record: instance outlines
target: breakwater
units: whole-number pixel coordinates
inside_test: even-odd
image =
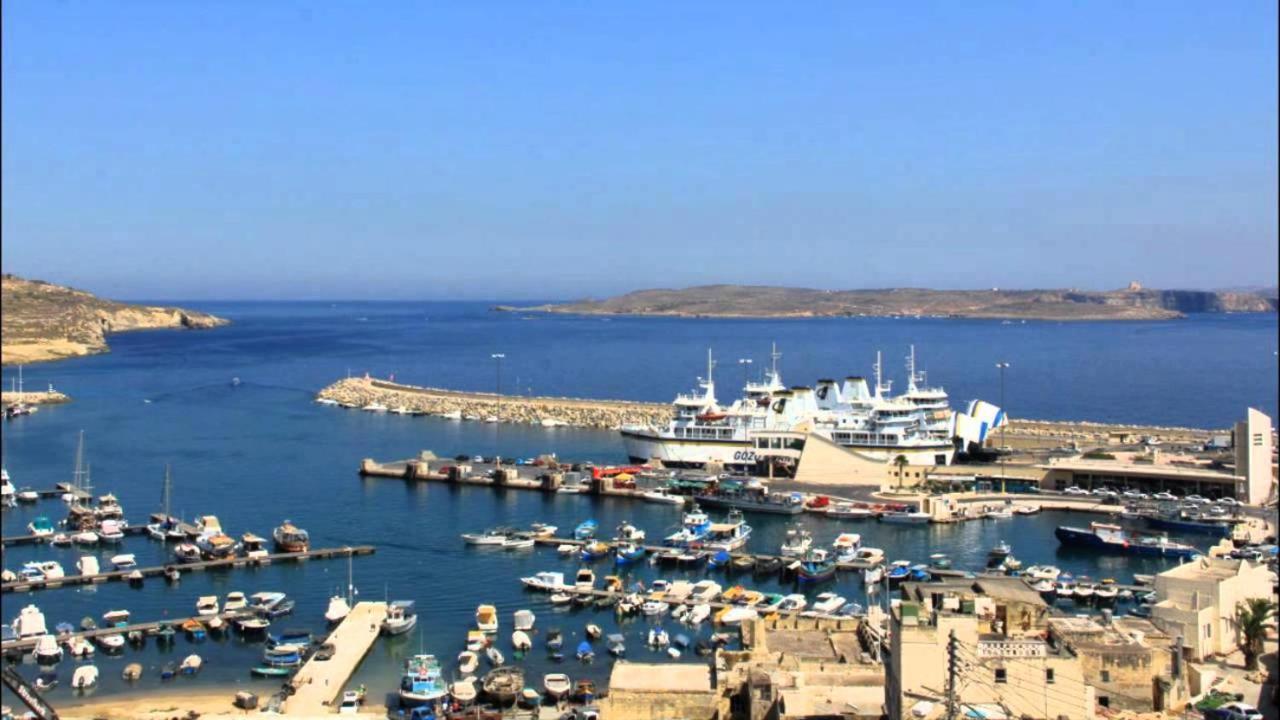
[[[665,424],[673,417],[670,405],[647,402],[542,396],[530,397],[461,391],[403,384],[367,377],[341,379],[322,390],[315,396],[353,409],[374,405],[415,414],[447,415],[453,413],[469,419],[497,418],[501,422],[507,422],[615,429],[628,424]],[[1052,444],[1070,442],[1081,444],[1106,444],[1116,434],[1150,437],[1173,443],[1203,443],[1214,431],[1196,428],[1051,420],[1011,419],[1007,431],[1011,440],[1022,440],[1021,444]]]
[[[33,405],[66,403],[71,401],[71,397],[51,388],[46,391],[8,391],[0,392],[0,404],[7,406],[15,404]]]
[[[558,425],[600,428],[616,428],[630,424],[664,424],[671,418],[671,408],[666,405],[639,402],[556,397],[529,397],[470,392],[406,385],[365,377],[344,379],[325,388],[318,393],[317,398],[356,408],[380,405],[392,411],[404,410],[413,413],[443,415],[452,413],[475,419],[496,418],[501,422]]]

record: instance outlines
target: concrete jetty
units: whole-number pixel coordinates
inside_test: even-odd
[[[318,392],[317,399],[329,400],[355,409],[377,404],[393,411],[399,408],[418,414],[438,414],[458,413],[463,417],[486,418],[493,417],[504,423],[542,424],[547,423],[579,427],[616,428],[629,424],[665,424],[671,417],[670,405],[642,402],[556,397],[530,397],[450,390],[401,384],[365,377],[343,379]]]
[[[261,557],[251,558],[242,556],[224,559],[185,563],[174,562],[167,565],[111,571],[90,575],[67,575],[61,578],[32,581],[22,580],[0,585],[0,593],[23,592],[89,584],[99,584],[112,581],[124,581],[136,571],[144,577],[162,576],[167,568],[173,568],[184,574],[217,568],[232,568],[267,565],[277,562],[298,561],[313,559],[326,559],[373,554],[377,549],[372,546],[347,547],[315,549],[304,552],[269,554]]]
[[[91,639],[107,635],[124,635],[133,631],[139,631],[151,636],[164,625],[172,626],[176,632],[182,633],[181,625],[187,621],[193,619],[202,623],[208,632],[208,624],[213,616],[203,615],[171,618],[155,621],[132,623],[122,626],[113,626],[101,627],[91,630],[84,630],[56,636],[60,644],[71,638]],[[5,652],[16,650],[28,651],[34,649],[38,641],[38,637],[5,642],[0,648]],[[229,624],[236,620],[256,616],[253,611],[246,610],[221,613],[217,616]]]
[[[314,657],[306,662],[290,682],[296,692],[285,701],[285,713],[294,716],[313,716],[333,713],[331,705],[371,648],[378,636],[387,610],[387,602],[358,602],[325,641],[334,647],[333,657],[322,661]]]

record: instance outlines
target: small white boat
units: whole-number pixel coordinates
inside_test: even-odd
[[[489,646],[484,651],[487,659],[492,666],[497,667],[503,665],[505,658],[499,649],[493,646]]]
[[[683,496],[672,494],[665,487],[653,490],[642,493],[642,499],[647,502],[663,504],[682,505],[686,502]]]
[[[409,600],[395,600],[388,605],[387,613],[382,625],[383,632],[393,636],[403,634],[410,631],[416,626],[417,618],[415,601]]]
[[[452,698],[459,703],[465,705],[474,701],[478,697],[478,692],[473,678],[464,678],[454,682],[449,685],[449,693]]]
[[[247,608],[248,602],[244,593],[239,591],[233,591],[228,593],[222,608],[224,612],[230,612],[243,610]]]
[[[824,614],[829,614],[833,613],[846,604],[846,599],[833,592],[823,592],[816,596],[813,603],[812,608],[816,612]]]
[[[778,606],[778,610],[802,611],[808,604],[807,598],[802,594],[795,593],[785,596]]]
[[[87,689],[93,687],[98,682],[99,671],[94,665],[87,665],[76,668],[72,678],[71,687],[75,689]]]
[[[475,673],[479,665],[479,658],[476,651],[466,650],[458,654],[459,671],[464,675],[470,675]]]
[[[903,512],[891,512],[881,515],[880,520],[887,523],[906,524],[926,524],[932,521],[932,516],[928,513],[917,511],[905,511]]]
[[[471,545],[489,545],[500,546],[505,544],[509,538],[509,533],[504,531],[491,530],[481,533],[464,533],[461,536],[465,543]]]
[[[39,575],[45,580],[57,580],[65,577],[65,573],[60,563],[56,561],[38,561],[36,562],[29,562],[24,565],[24,570],[31,569],[38,571]]]
[[[478,605],[475,615],[476,626],[478,630],[487,633],[493,633],[497,632],[499,625],[497,610],[493,605],[487,604]]]
[[[35,658],[38,663],[47,664],[53,664],[62,659],[63,651],[54,635],[48,634],[38,636],[33,653]]]
[[[579,549],[577,545],[569,544],[560,544],[556,549],[558,554],[563,555],[573,555],[579,552]]]
[[[122,610],[112,610],[103,614],[102,619],[105,627],[114,627],[128,624],[131,614],[128,610],[120,609]]]
[[[83,531],[73,535],[72,540],[75,544],[84,545],[94,545],[98,544],[99,540],[98,534],[92,531]]]
[[[511,640],[513,648],[518,651],[526,651],[532,648],[532,641],[528,633],[522,630],[517,630],[513,632]]]
[[[362,409],[367,412],[382,413],[386,413],[388,410],[387,406],[380,403],[375,402],[363,406]]]
[[[60,532],[56,532],[50,539],[50,543],[55,546],[66,546],[71,544],[71,536],[66,533]]]
[[[568,593],[562,592],[553,593],[549,598],[550,602],[555,605],[561,605],[570,603],[574,597]]]
[[[665,629],[658,627],[650,628],[648,635],[648,645],[652,647],[664,647],[669,645],[669,636]]]
[[[198,598],[196,605],[196,614],[199,616],[210,616],[218,614],[219,610],[218,597],[212,596],[202,596]]]
[[[585,626],[585,632],[587,636],[592,639],[599,639],[603,634],[602,630],[598,624],[590,623]]]
[[[100,571],[98,558],[93,556],[82,556],[76,563],[78,571],[82,575],[98,575]]]
[[[874,516],[874,512],[868,508],[859,507],[847,502],[841,502],[832,504],[825,510],[828,517],[840,519],[866,519]]]
[[[536,542],[533,538],[527,537],[509,537],[503,540],[501,547],[506,550],[521,549],[529,549],[534,547]]]
[[[331,597],[325,613],[325,619],[330,623],[337,623],[342,621],[349,613],[351,609],[345,597],[338,595]]]
[[[91,657],[95,652],[95,647],[90,641],[83,637],[79,636],[75,636],[66,641],[67,647],[71,655],[76,658],[84,658]]]
[[[191,675],[198,673],[202,666],[202,658],[196,654],[191,654],[185,658],[180,665],[180,673]]]
[[[94,638],[97,643],[107,652],[114,652],[122,650],[126,643],[125,637],[121,634],[117,633],[111,633],[113,634],[99,635]]]
[[[558,526],[535,522],[530,525],[530,534],[535,537],[553,537],[558,529]]]
[[[554,700],[558,700],[566,695],[572,688],[572,683],[571,679],[568,675],[561,673],[550,673],[544,676],[544,689],[549,697]]]
[[[565,587],[564,577],[564,573],[544,571],[536,573],[534,576],[529,576],[521,578],[522,584],[532,589],[548,591]]]
[[[525,609],[520,609],[515,612],[513,616],[513,626],[515,630],[528,631],[534,627],[536,617],[532,611]]]
[[[666,613],[669,608],[668,603],[657,600],[646,600],[641,607],[642,614],[649,616],[659,616]]]
[[[705,603],[693,605],[685,617],[686,622],[691,625],[696,625],[706,620],[711,615],[712,609],[710,605]]]
[[[113,555],[111,561],[112,565],[118,570],[125,570],[132,569],[137,567],[136,555],[131,553]]]

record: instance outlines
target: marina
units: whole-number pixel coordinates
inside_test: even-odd
[[[544,690],[544,677],[568,675],[570,688],[585,679],[607,694],[611,669],[618,660],[675,664],[706,663],[708,656],[689,650],[674,657],[666,651],[684,634],[691,649],[720,637],[729,652],[738,646],[735,625],[716,622],[715,614],[746,608],[737,599],[707,598],[708,618],[690,625],[674,613],[703,604],[650,594],[660,584],[714,582],[733,597],[799,597],[764,613],[807,620],[831,607],[860,612],[834,622],[853,623],[900,594],[885,572],[872,587],[863,572],[900,561],[926,566],[937,580],[979,581],[1007,577],[987,570],[988,552],[1004,540],[1025,569],[1052,565],[1073,577],[1135,597],[1150,592],[1149,577],[1178,563],[1175,558],[1107,556],[1060,545],[1055,528],[1113,521],[1133,531],[1153,531],[1144,518],[1122,518],[1127,506],[1049,492],[1037,495],[975,492],[960,495],[964,516],[917,525],[876,519],[920,500],[916,497],[801,488],[801,508],[778,514],[740,507],[751,533],[742,547],[727,550],[724,564],[694,548],[683,551],[690,559],[665,560],[663,539],[677,530],[698,484],[673,492],[660,489],[675,476],[635,467],[618,447],[617,432],[402,416],[361,411],[339,412],[311,403],[311,392],[289,393],[248,380],[235,388],[215,378],[204,393],[215,398],[208,410],[236,423],[246,397],[300,412],[306,433],[341,427],[331,446],[283,459],[266,439],[249,449],[267,482],[254,484],[259,503],[219,491],[219,480],[174,462],[173,509],[192,519],[191,508],[222,517],[225,532],[238,540],[251,527],[269,546],[286,516],[307,529],[312,549],[377,548],[353,568],[358,602],[405,599],[417,604],[417,627],[400,635],[382,634],[360,649],[364,659],[336,673],[315,702],[333,713],[346,691],[367,687],[366,708],[377,711],[389,699],[391,710],[406,660],[419,653],[434,653],[447,680],[458,670],[478,603],[493,604],[500,624],[490,643],[533,689]],[[225,573],[215,560],[214,572],[189,572],[171,559],[178,542],[153,540],[142,523],[129,523],[121,546],[64,547],[23,537],[5,547],[6,567],[16,570],[28,562],[59,561],[70,573],[84,554],[99,558],[100,575],[111,573],[114,555],[135,554],[139,570],[177,566],[181,580],[170,584],[149,573],[143,586],[118,580],[12,595],[40,605],[51,625],[126,607],[138,618],[188,620],[196,598],[286,588],[297,606],[280,627],[306,629],[322,644],[331,631],[325,617],[330,598],[343,594],[349,578],[340,564],[278,561]],[[177,676],[190,687],[271,697],[303,666],[270,669],[263,643],[228,633],[200,641],[178,638],[206,660],[198,674]],[[80,662],[64,659],[55,668],[63,682],[44,692],[57,707],[163,691],[162,669],[189,653],[148,644],[95,658],[102,673],[91,695],[71,691],[67,678]],[[76,390],[77,404],[52,407],[8,425],[5,465],[19,487],[37,478],[64,477],[76,430],[59,431],[67,410],[85,411],[84,393]],[[91,428],[95,484],[112,489],[129,510],[161,509],[161,475],[169,453],[152,457],[146,477],[122,478],[112,467],[134,466],[116,449],[129,435],[105,425]],[[862,547],[883,549],[879,559],[833,558],[836,571],[830,579],[800,582],[778,549],[793,524],[809,531],[815,547],[828,550],[841,534],[859,534]],[[530,538],[533,548],[469,545],[459,537],[497,527],[530,528],[535,522],[559,528],[552,537]],[[582,566],[595,570],[596,586],[549,593],[526,592],[516,579],[554,569],[571,580]],[[5,528],[23,528],[40,514],[59,520],[66,506],[52,493],[5,510]],[[603,586],[611,573],[630,587],[645,585],[643,600],[669,603],[663,615],[619,614],[615,608],[626,596]],[[1050,603],[1058,614],[1142,611],[1138,600],[1057,599]],[[607,553],[584,563],[573,530],[590,519]],[[625,523],[644,533],[628,563],[617,565],[614,536]],[[516,651],[512,622],[518,610],[536,615],[527,651]],[[180,425],[183,402],[158,396],[145,410]],[[1170,529],[1169,537],[1205,550],[1220,538]],[[318,515],[299,499],[323,491],[339,509]],[[714,506],[698,498],[711,526],[727,522],[732,505]],[[500,480],[479,456],[513,458]],[[549,467],[531,462],[555,456],[560,484],[546,482]],[[777,479],[768,485],[789,505],[792,486]],[[139,680],[123,680],[123,667],[135,661],[144,667]],[[408,460],[359,463],[361,480],[352,479],[352,467],[368,456]],[[593,648],[590,662],[575,657],[583,641]],[[669,646],[649,643],[660,628],[668,634]],[[38,667],[24,664],[16,669],[34,682]],[[553,630],[563,639],[563,650],[546,646]],[[479,675],[491,666],[483,648],[478,654]],[[941,548],[950,567],[931,567]],[[478,705],[489,705],[477,676]],[[424,464],[421,447],[439,449]],[[234,475],[240,468],[223,463],[219,472]],[[180,529],[185,538],[198,528],[190,522]],[[671,369],[676,382],[683,376],[684,364]],[[561,545],[576,548],[571,556],[556,552]],[[1030,589],[1038,581],[1028,578],[1015,581]],[[675,473],[691,481],[698,473]]]

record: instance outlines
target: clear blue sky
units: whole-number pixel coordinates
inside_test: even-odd
[[[821,287],[1117,287],[1134,278],[1154,287],[1215,287],[1277,283],[1277,4],[1273,0],[1110,2],[557,3],[553,2],[60,2],[9,0],[3,4],[3,269],[126,298],[566,298],[715,282],[765,283]]]

